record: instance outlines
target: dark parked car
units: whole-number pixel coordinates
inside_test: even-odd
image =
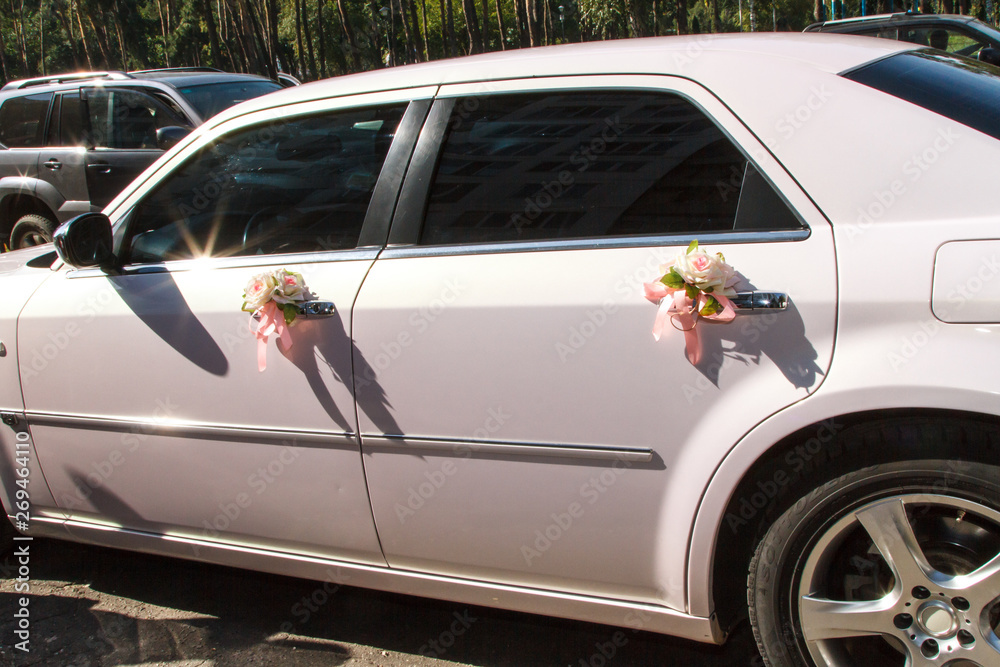
[[[942,14],[924,14],[907,12],[845,19],[815,23],[805,28],[806,32],[831,32],[864,35],[904,41],[931,47],[957,54],[990,61],[993,56],[990,51],[983,53],[984,49],[993,49],[1000,53],[1000,31],[970,16]]]
[[[236,103],[282,88],[277,82],[254,75],[228,73],[205,68],[172,68],[129,72],[90,72],[13,81],[0,89],[0,245],[18,248],[49,242],[56,226],[77,214],[103,209],[127,184],[194,127]]]

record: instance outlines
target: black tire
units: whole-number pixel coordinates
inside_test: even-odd
[[[1000,666],[1000,503],[1000,467],[962,461],[922,460],[881,464],[853,472],[811,490],[779,517],[760,542],[749,568],[748,599],[751,622],[765,664],[771,667],[937,665]]]
[[[20,218],[14,226],[11,233],[11,250],[36,246],[52,242],[52,235],[58,225],[53,221],[41,215],[29,214]]]

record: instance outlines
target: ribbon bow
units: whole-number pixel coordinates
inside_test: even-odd
[[[697,327],[700,318],[718,322],[729,322],[735,318],[735,309],[729,298],[722,294],[714,292],[710,294],[701,291],[692,299],[684,288],[671,288],[658,281],[650,283],[644,283],[645,297],[650,301],[659,305],[652,332],[655,340],[659,340],[665,328],[668,316],[674,328],[684,332],[687,358],[692,365],[698,365],[702,359],[703,348]],[[711,314],[702,315],[701,311],[709,304],[709,297],[713,297],[723,309]]]
[[[249,325],[250,331],[255,334],[258,341],[258,366],[260,373],[266,369],[266,354],[268,338],[273,334],[278,337],[278,343],[285,352],[292,347],[292,339],[290,329],[286,324],[283,310],[279,308],[274,301],[270,301],[255,311]],[[254,318],[259,318],[258,326],[254,330],[253,323]]]

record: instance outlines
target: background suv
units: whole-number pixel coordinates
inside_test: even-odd
[[[923,14],[907,12],[837,20],[812,24],[806,28],[806,32],[832,32],[864,35],[898,40],[928,46],[960,55],[987,60],[986,54],[980,53],[985,49],[1000,49],[1000,32],[988,25],[970,16],[942,14]]]
[[[282,88],[281,84],[262,77],[201,68],[174,68],[129,72],[91,72],[12,81],[0,89],[0,243],[14,249],[49,242],[56,226],[77,214],[103,209],[129,182],[186,133],[220,111],[239,102]]]

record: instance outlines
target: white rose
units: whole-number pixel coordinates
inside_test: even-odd
[[[734,280],[735,270],[723,260],[721,254],[711,255],[700,249],[679,256],[675,261],[673,267],[685,282],[705,292],[711,289],[715,292],[730,296],[735,295],[735,290],[728,286]]]
[[[277,303],[281,304],[305,301],[307,297],[307,289],[301,274],[290,272],[284,269],[273,272],[273,275],[277,288],[272,298]]]
[[[271,273],[262,273],[252,277],[245,288],[244,294],[245,302],[242,310],[253,312],[267,304],[273,297],[277,289],[278,285],[274,277]]]

